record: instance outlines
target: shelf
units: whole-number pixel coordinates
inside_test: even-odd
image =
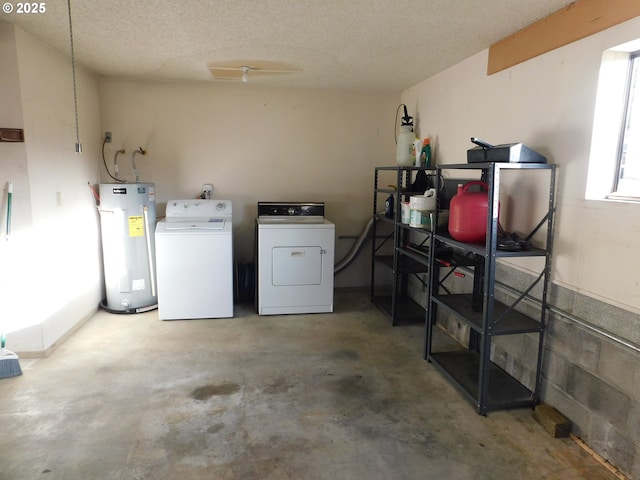
[[[538,403],[531,391],[493,363],[489,361],[487,398],[480,402],[478,391],[480,372],[480,354],[467,350],[456,351],[432,353],[429,360],[451,380],[456,384],[467,397],[478,409],[479,413],[484,414],[492,410],[530,406],[534,406]]]
[[[414,227],[407,223],[399,223],[398,226],[413,232],[421,233],[426,235],[430,235],[433,233],[430,229],[419,227]]]
[[[421,273],[426,273],[428,270],[428,259],[422,263],[417,264],[410,259],[405,257],[398,257],[398,273],[410,273],[414,274]],[[393,255],[381,255],[375,257],[375,260],[393,270]]]
[[[474,170],[482,169],[511,170],[529,170],[552,169],[556,168],[554,164],[530,163],[486,162],[481,163],[448,164],[437,165],[439,169],[459,169]]]
[[[376,193],[387,194],[391,194],[396,195],[396,190],[391,188],[378,188],[374,190]]]
[[[481,170],[487,193],[486,221],[487,231],[479,243],[468,243],[453,239],[443,222],[431,236],[434,248],[430,256],[430,265],[433,271],[429,294],[425,343],[425,358],[430,361],[474,403],[479,414],[486,415],[489,410],[530,406],[535,406],[538,400],[542,374],[541,370],[545,323],[545,313],[552,246],[555,180],[555,165],[551,164],[492,163],[452,164],[438,166],[439,190],[442,169]],[[533,247],[525,250],[511,251],[498,249],[500,227],[498,222],[501,179],[501,171],[519,171],[518,176],[527,171],[543,170],[549,173],[545,214],[526,236],[531,237],[545,227],[546,239],[542,248]],[[538,339],[538,354],[535,360],[529,356],[523,360],[534,374],[531,381],[532,389],[525,388],[514,376],[522,374],[516,369],[509,373],[491,362],[491,355],[496,337],[526,334]],[[515,292],[513,299],[500,303],[494,296],[497,275],[504,272],[497,267],[496,259],[538,257],[542,262],[533,262],[539,267],[537,280],[525,290]],[[470,349],[455,346],[434,348],[434,329],[442,324],[440,315],[446,315],[470,327],[464,331]],[[541,282],[540,310],[531,317],[516,310],[521,301],[538,282]],[[463,272],[455,271],[459,266],[472,271],[471,279],[456,283],[456,276],[466,276]],[[476,308],[475,312],[473,299],[477,299]],[[534,175],[537,182],[541,175]]]
[[[424,189],[415,187],[418,172],[425,172],[427,176],[435,177],[437,170],[420,167],[387,166],[375,168],[375,175],[373,189],[373,212],[374,220],[372,230],[373,243],[371,269],[371,299],[391,320],[391,324],[395,326],[401,323],[425,323],[427,314],[424,306],[419,306],[423,299],[425,304],[429,294],[430,270],[430,258],[429,249],[434,241],[430,230],[401,223],[402,205],[411,195],[423,195]],[[391,195],[394,200],[394,210],[392,218],[388,218],[382,212],[381,206],[387,206],[384,201],[384,195]],[[422,290],[414,288],[413,282],[417,285],[422,285]],[[396,189],[390,188],[388,184],[394,184]],[[413,300],[412,295],[418,295]],[[381,296],[382,291],[387,295]],[[380,269],[384,270],[380,276]],[[412,242],[420,245],[411,245]]]
[[[426,267],[428,267],[429,263],[429,250],[428,246],[407,245],[406,247],[398,247],[398,253],[420,263]],[[427,271],[423,267],[420,271]],[[399,257],[399,261],[402,257]]]
[[[373,297],[373,302],[387,317],[392,318],[394,325],[401,324],[413,324],[417,323],[422,324],[425,322],[425,309],[411,299],[407,297],[396,295],[396,305],[395,318],[393,318],[391,310],[392,299],[391,295],[383,295]]]
[[[389,223],[393,225],[395,223],[393,218],[386,217],[383,213],[379,214],[374,215],[375,219],[375,220]]]
[[[495,319],[499,318],[502,314],[508,310],[508,306],[495,300],[493,301],[493,321],[491,321],[491,325],[487,326],[493,336],[516,334],[540,332],[542,328],[539,322],[519,312],[512,310],[496,324]],[[472,294],[440,294],[438,295],[433,295],[432,300],[442,307],[445,310],[455,315],[461,320],[470,325],[470,327],[479,332],[483,332],[483,311],[477,312],[472,310]]]
[[[453,250],[453,248],[449,246],[436,247],[436,257],[434,260],[439,266],[450,267],[472,267],[476,264],[473,260],[463,254],[458,250]]]
[[[486,256],[490,254],[490,249],[487,249],[485,244],[479,244],[462,242],[454,239],[447,233],[437,232],[435,235],[435,239],[459,249],[483,256]],[[527,250],[509,251],[496,249],[495,256],[499,258],[518,257],[543,257],[547,254],[546,250],[533,247]]]
[[[424,190],[412,191],[405,189],[403,189],[399,192],[392,188],[376,188],[374,191],[379,194],[384,194],[388,195],[391,194],[395,196],[399,195],[400,196],[422,196],[425,192]]]
[[[396,171],[400,170],[411,171],[421,171],[419,170],[428,171],[436,171],[436,169],[434,168],[419,167],[411,166],[401,166],[397,165],[399,166],[381,166],[375,167],[376,170],[383,171]]]
[[[393,269],[393,256],[391,255],[377,255],[374,257],[376,261],[390,268],[391,269]]]

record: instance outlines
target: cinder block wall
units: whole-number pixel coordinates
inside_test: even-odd
[[[554,407],[571,421],[573,432],[597,452],[631,478],[640,478],[640,351],[640,332],[631,327],[638,324],[638,315],[553,284],[548,293],[547,329],[545,333],[541,393],[542,401]],[[491,359],[530,389],[534,386],[537,349],[537,334],[496,337],[492,347]],[[496,276],[503,283],[518,289],[523,289],[534,281],[533,276],[499,263]],[[452,319],[440,316],[446,330],[464,345],[469,331]],[[541,287],[536,287],[532,293],[532,300],[522,302],[517,309],[538,318]],[[452,277],[449,286],[454,292],[471,291],[471,274],[464,278]],[[516,296],[498,287],[495,298],[510,305]]]

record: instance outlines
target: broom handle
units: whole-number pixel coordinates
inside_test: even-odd
[[[11,206],[12,202],[13,186],[12,181],[9,180],[7,190],[7,212],[5,238],[8,240],[10,234],[11,220]],[[5,333],[3,328],[0,334],[0,349],[4,349],[5,345]]]
[[[12,181],[8,181],[7,198],[7,209],[6,226],[6,230],[5,237],[7,241],[10,235],[11,223],[11,214],[12,204],[13,186]]]
[[[5,239],[9,240],[9,235],[11,232],[11,197],[13,197],[13,182],[9,180],[9,184],[7,186],[7,227],[5,230]],[[5,337],[4,328],[0,334],[0,348],[4,349]]]

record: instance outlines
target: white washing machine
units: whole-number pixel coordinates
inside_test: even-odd
[[[258,202],[257,234],[257,310],[260,315],[333,312],[335,225],[324,217],[324,202],[299,203]]]
[[[158,222],[155,233],[158,303],[158,313],[161,320],[213,318],[233,317],[233,252],[232,229],[232,203],[228,200],[172,200],[167,203],[165,219]]]

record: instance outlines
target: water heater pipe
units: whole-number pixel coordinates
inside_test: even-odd
[[[148,209],[147,205],[143,205],[143,212],[145,228],[145,232],[147,253],[149,267],[151,288],[151,293],[153,297],[157,296],[156,292],[155,277],[155,273],[153,263],[153,254],[151,246],[151,237],[150,235],[154,233],[149,231],[149,226]]]
[[[116,180],[119,180],[119,170],[118,163],[117,159],[119,154],[124,154],[126,150],[122,149],[119,149],[121,150],[116,151],[114,157],[114,176]]]
[[[138,147],[132,154],[131,160],[132,162],[132,166],[135,178],[135,183],[140,183],[139,179],[139,175],[136,167],[135,160],[135,155],[139,153],[140,154],[146,154],[145,150],[142,149],[142,147]]]

